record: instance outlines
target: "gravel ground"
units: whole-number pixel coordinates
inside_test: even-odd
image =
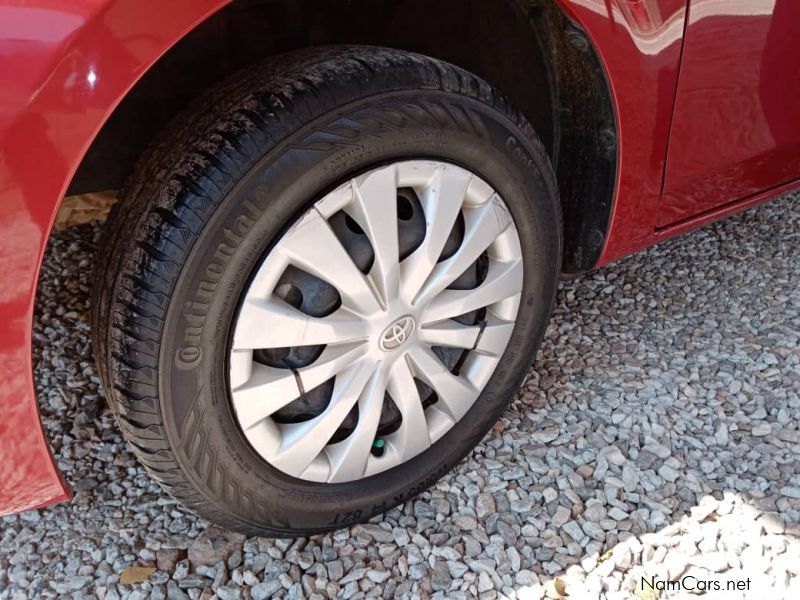
[[[44,421],[60,467],[77,491],[72,503],[0,519],[0,597],[198,598],[405,597],[624,597],[655,598],[666,595],[643,586],[642,576],[655,585],[687,575],[724,585],[750,577],[749,592],[720,592],[721,597],[800,597],[800,287],[800,196],[791,196],[647,251],[561,286],[556,312],[540,355],[527,381],[503,419],[463,464],[428,492],[366,525],[308,539],[273,540],[226,534],[182,509],[149,479],[123,441],[101,394],[90,353],[88,321],[89,283],[99,226],[83,225],[57,234],[47,253],[35,337],[35,368]]]

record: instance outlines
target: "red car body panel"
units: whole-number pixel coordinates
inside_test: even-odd
[[[68,498],[68,489],[56,469],[40,424],[32,377],[31,336],[36,282],[43,253],[58,206],[80,161],[108,116],[150,65],[197,24],[227,2],[223,0],[71,0],[5,1],[0,4],[0,278],[0,484],[0,514],[31,508]]]
[[[33,384],[31,338],[36,283],[43,253],[59,204],[81,160],[106,119],[148,68],[184,35],[230,0],[27,0],[0,0],[0,270],[0,486],[0,515],[66,499],[70,495],[55,466],[40,423]],[[673,121],[673,110],[678,84],[687,0],[557,0],[567,13],[584,28],[601,57],[614,98],[618,133],[618,171],[611,225],[600,265],[656,242],[790,189],[791,183],[768,191],[758,190],[748,198],[708,211],[708,203],[701,198],[686,209],[687,218],[668,228],[658,228],[664,173],[679,168],[680,145],[693,142],[680,139],[670,146],[670,127],[677,132],[682,125]],[[765,5],[765,0],[692,0],[692,5],[706,2],[711,13],[715,4]],[[765,171],[785,166],[764,166],[765,173],[752,164],[752,175],[771,182],[776,175]],[[754,102],[761,90],[748,87],[739,90]],[[795,0],[777,0],[778,7]],[[702,155],[708,165],[713,157]]]
[[[658,221],[658,226],[666,226],[740,198],[748,197],[796,178],[800,170],[800,111],[796,108],[800,90],[800,3],[795,0],[752,0],[746,3],[733,1],[720,3],[707,0],[691,0],[668,152],[664,189]],[[736,31],[735,42],[729,35]]]

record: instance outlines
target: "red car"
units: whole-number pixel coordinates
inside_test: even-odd
[[[109,402],[138,457],[165,489],[200,515],[232,529],[269,535],[307,534],[362,521],[422,491],[464,457],[500,416],[529,367],[546,327],[559,276],[570,277],[796,188],[800,177],[800,2],[787,0],[0,0],[0,515],[69,499],[40,425],[32,378],[31,336],[37,275],[53,221],[65,195],[119,189],[98,260],[92,319],[95,357]]]

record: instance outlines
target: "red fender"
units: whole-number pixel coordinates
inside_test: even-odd
[[[149,67],[183,36],[230,0],[71,0],[34,0],[23,3],[4,1],[0,7],[0,137],[0,365],[0,515],[69,499],[68,489],[55,466],[40,424],[32,377],[31,336],[36,283],[45,245],[61,200],[74,173],[97,133],[121,100]]]
[[[603,63],[611,89],[617,120],[618,168],[611,222],[598,267],[659,241],[654,226],[657,218],[682,46],[687,0],[557,0],[564,9],[588,34]]]

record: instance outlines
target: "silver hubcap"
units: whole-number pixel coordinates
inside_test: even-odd
[[[368,477],[409,460],[431,446],[468,412],[489,380],[509,342],[518,310],[524,275],[519,238],[510,213],[499,195],[479,177],[453,164],[430,161],[403,161],[373,170],[338,187],[315,204],[280,239],[259,268],[244,297],[235,326],[229,365],[232,402],[239,424],[253,448],[270,464],[293,477],[316,482],[346,482]]]

